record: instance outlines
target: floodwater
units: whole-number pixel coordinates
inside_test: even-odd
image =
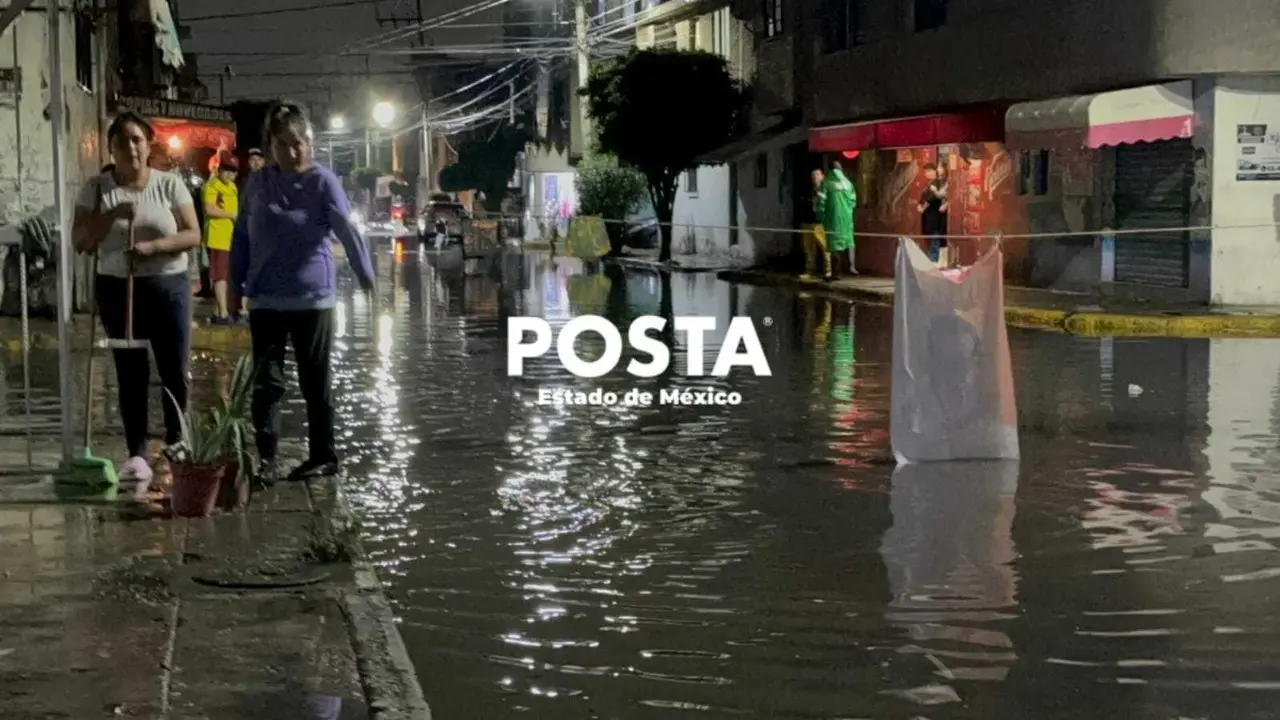
[[[768,289],[732,286],[707,275],[591,273],[572,260],[507,257],[501,271],[465,278],[455,256],[394,264],[384,298],[374,307],[351,295],[344,304],[337,377],[343,442],[352,467],[351,492],[365,519],[367,541],[402,619],[402,632],[437,720],[721,718],[930,719],[1122,718],[1171,720],[1275,718],[1280,701],[1280,478],[1280,341],[1101,339],[1010,329],[1024,460],[1011,464],[940,464],[895,471],[887,443],[891,310]],[[595,381],[570,378],[550,353],[517,379],[506,376],[505,317],[539,314],[558,326],[578,314],[605,314],[623,326],[635,315],[670,313],[720,318],[707,350],[709,366],[728,317],[752,316],[774,373],[766,378],[737,370],[729,379],[633,378],[617,371]],[[560,407],[537,404],[538,388],[628,389],[713,388],[740,393],[738,406]]]

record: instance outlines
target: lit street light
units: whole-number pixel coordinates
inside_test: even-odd
[[[396,108],[391,102],[383,101],[376,104],[373,109],[372,115],[375,122],[381,127],[385,129],[391,126],[395,119],[396,113]]]
[[[329,123],[329,129],[332,131],[340,131],[345,129],[345,120],[343,116],[339,115],[335,115],[330,118]]]

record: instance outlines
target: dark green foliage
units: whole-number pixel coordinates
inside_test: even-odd
[[[597,66],[584,92],[600,149],[617,157],[624,164],[637,168],[645,175],[654,208],[662,227],[661,262],[670,260],[673,231],[670,225],[679,175],[698,166],[697,159],[738,139],[744,133],[748,107],[746,88],[731,75],[726,59],[713,53],[665,50],[636,50],[621,59]]]
[[[356,186],[367,191],[372,192],[376,191],[378,180],[381,176],[382,172],[376,168],[366,167],[362,167],[353,170],[351,176]]]
[[[523,151],[531,137],[526,130],[507,126],[493,134],[483,129],[457,147],[458,161],[440,171],[439,183],[441,190],[447,192],[458,192],[470,190],[480,190],[485,194],[486,204],[491,210],[500,210],[502,201],[515,169],[517,155]]]
[[[616,158],[608,155],[594,155],[586,157],[577,167],[578,214],[593,215],[609,220],[626,220],[642,201],[646,188],[646,178],[634,168],[620,165]],[[616,255],[620,253],[626,225],[619,222],[606,222],[611,248],[611,254]]]

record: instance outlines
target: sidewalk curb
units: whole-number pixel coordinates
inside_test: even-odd
[[[1181,338],[1280,338],[1280,315],[1238,315],[1218,314],[1174,315],[1117,313],[1040,308],[1005,305],[1006,323],[1019,327],[1062,332],[1085,336],[1174,337]],[[793,288],[883,305],[893,305],[893,294],[827,284],[821,280],[770,272],[730,270],[718,273],[717,277],[725,281],[762,286]]]
[[[716,273],[737,272],[723,267],[712,267],[708,268],[690,267],[669,263],[661,263],[655,260],[649,260],[624,256],[607,257],[607,256],[602,260],[626,267],[635,267],[660,271],[665,271],[695,274]]]
[[[191,350],[196,351],[219,352],[238,352],[247,351],[250,347],[250,338],[246,328],[216,328],[203,326],[191,332]],[[58,346],[58,339],[56,334],[43,331],[30,331],[31,350],[56,350]],[[5,349],[12,353],[21,353],[21,338],[4,338]],[[72,351],[83,351],[87,349],[85,337],[72,336]],[[99,349],[105,356],[109,351]]]
[[[350,563],[354,573],[354,592],[343,592],[341,602],[356,657],[358,671],[372,720],[431,720],[431,712],[417,677],[417,672],[398,629],[389,599],[357,535],[351,534],[347,540],[352,547]],[[357,521],[338,478],[330,479],[329,490],[332,494],[332,506],[328,515],[332,532],[338,537],[346,536]]]

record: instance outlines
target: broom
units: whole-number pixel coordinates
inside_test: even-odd
[[[85,382],[86,387],[83,455],[70,461],[62,467],[57,481],[64,484],[81,486],[96,490],[106,490],[118,487],[119,481],[112,462],[92,455],[90,444],[91,440],[93,393],[93,382],[95,362],[96,328],[97,324],[96,311],[96,291],[91,309],[87,376]],[[95,252],[91,277],[97,278],[98,257]]]

